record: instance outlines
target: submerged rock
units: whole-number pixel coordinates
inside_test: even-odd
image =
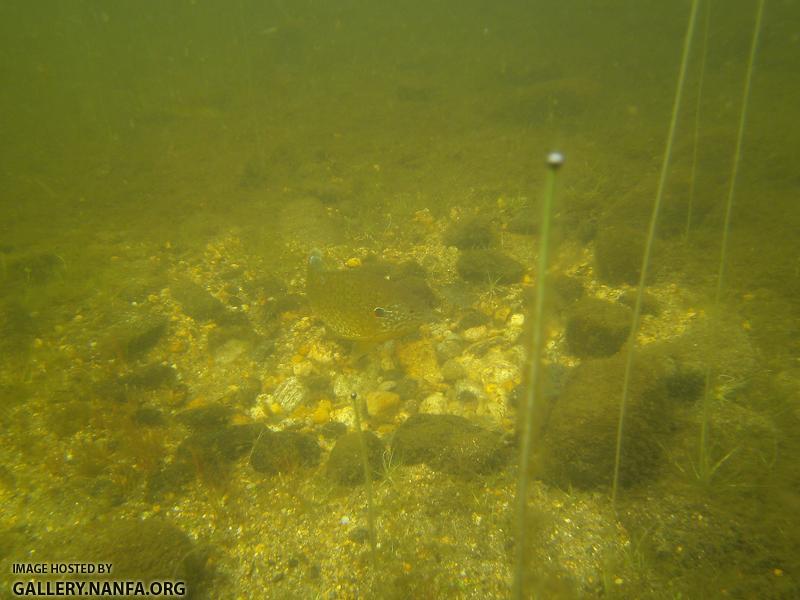
[[[141,358],[157,345],[167,332],[168,327],[166,319],[160,317],[151,317],[137,318],[130,322],[126,322],[113,332],[112,336],[118,340],[114,345],[120,348],[125,359],[134,360]]]
[[[319,463],[321,450],[313,436],[296,432],[285,431],[275,432],[264,428],[257,438],[253,445],[250,457],[250,463],[254,470],[266,474],[286,473],[301,467],[313,466]]]
[[[466,477],[484,474],[501,468],[507,457],[507,446],[499,433],[482,428],[459,416],[450,415],[418,414],[411,417],[398,428],[392,440],[392,448],[399,461],[408,464],[426,463],[432,469]]]
[[[645,235],[637,229],[620,227],[606,227],[601,230],[596,239],[595,254],[595,261],[599,278],[606,283],[613,285],[626,283],[632,285],[638,283],[645,246]]]
[[[496,250],[488,249],[474,249],[462,251],[457,263],[457,269],[461,277],[465,280],[480,283],[495,282],[499,284],[511,284],[519,282],[522,278],[525,271],[524,266],[514,259]]]
[[[610,356],[618,352],[628,337],[631,325],[632,313],[630,309],[624,306],[596,298],[584,298],[575,304],[567,321],[566,328],[566,339],[568,347],[571,353],[581,358]]]
[[[341,485],[354,486],[364,482],[364,472],[360,436],[360,432],[350,432],[338,438],[336,443],[330,454],[327,465],[327,473],[330,478]],[[372,478],[376,479],[382,476],[383,470],[383,462],[384,444],[373,432],[363,432],[366,441],[368,461],[372,471]]]
[[[491,218],[486,215],[477,215],[463,220],[450,226],[443,236],[443,240],[446,245],[454,246],[460,249],[487,248],[497,245],[498,237],[492,227]]]
[[[296,408],[305,403],[309,396],[309,392],[307,388],[299,378],[292,375],[279,384],[272,395],[272,399],[274,403],[280,406],[282,413],[287,415],[293,412]]]
[[[53,544],[53,548],[42,554],[60,562],[112,563],[114,578],[121,580],[152,581],[181,581],[185,583],[187,598],[205,598],[204,588],[210,576],[207,565],[208,549],[197,546],[186,533],[168,521],[154,518],[143,519],[117,517],[93,522],[85,527],[72,528],[67,532],[62,531]]]
[[[553,407],[543,433],[539,461],[540,470],[545,479],[559,486],[589,489],[610,485],[613,477],[620,403],[625,365],[624,355],[612,358],[587,361],[578,367]],[[639,483],[653,476],[660,465],[664,446],[674,428],[672,408],[664,378],[665,370],[657,359],[640,356],[635,362],[631,377],[625,415],[620,472],[620,483],[625,486]]]

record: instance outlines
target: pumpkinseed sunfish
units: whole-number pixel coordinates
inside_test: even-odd
[[[337,270],[327,268],[320,250],[313,250],[309,257],[307,269],[306,292],[313,312],[335,335],[346,339],[364,341],[382,341],[409,333],[421,324],[429,314],[431,293],[425,284],[416,278],[395,280],[379,270],[368,267]]]

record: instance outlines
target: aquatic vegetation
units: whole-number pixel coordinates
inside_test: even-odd
[[[544,347],[544,314],[547,272],[549,265],[550,224],[552,218],[556,179],[556,174],[563,164],[564,158],[560,153],[554,152],[547,157],[548,177],[542,205],[541,231],[539,245],[535,302],[532,314],[532,329],[529,350],[527,381],[528,386],[522,410],[518,412],[521,423],[520,427],[522,438],[520,445],[519,471],[514,514],[515,543],[512,594],[514,598],[521,599],[525,592],[525,560],[529,474],[528,467],[533,448],[533,440],[536,424],[533,419],[539,410],[541,388],[541,371]]]
[[[729,241],[732,212],[742,153],[742,146],[745,129],[752,77],[761,29],[765,0],[758,0],[757,8],[742,95],[737,136],[725,207],[725,214],[722,229],[722,238],[714,298],[714,311],[718,311],[721,304]],[[703,417],[701,425],[698,462],[700,479],[705,482],[710,481],[720,464],[710,459],[709,431],[710,423],[710,396],[711,366],[706,370],[705,387],[703,397]]]
[[[698,0],[693,0],[684,40],[680,70],[678,77],[669,129],[660,174],[658,187],[654,201],[642,260],[630,332],[630,342],[628,347],[619,412],[612,492],[612,504],[616,503],[619,484],[626,407],[636,347],[635,339],[639,329],[644,293],[659,214],[667,178],[683,92],[698,7]]]

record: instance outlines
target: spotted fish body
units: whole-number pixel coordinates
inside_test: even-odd
[[[383,274],[368,268],[333,270],[326,268],[321,253],[314,249],[309,258],[307,273],[306,291],[313,313],[322,320],[332,333],[341,338],[364,341],[380,341],[401,336],[414,330],[424,319],[426,309],[422,300],[400,282],[389,279]]]

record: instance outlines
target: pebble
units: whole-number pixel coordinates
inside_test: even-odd
[[[272,402],[280,407],[282,414],[289,414],[304,402],[308,396],[308,390],[297,377],[293,376],[283,381],[275,390],[272,396]]]
[[[308,359],[292,365],[292,370],[295,376],[301,377],[310,375],[313,370],[313,364]]]
[[[446,382],[454,382],[466,376],[466,370],[463,365],[456,360],[452,358],[445,362],[441,369],[442,376]]]
[[[461,354],[463,344],[456,334],[450,333],[447,338],[436,345],[436,352],[440,360],[445,361],[451,358],[453,358]]]
[[[383,390],[377,390],[367,394],[366,400],[367,412],[372,417],[385,417],[399,407],[401,399],[397,393]]]
[[[486,337],[488,330],[484,324],[479,326],[470,328],[465,330],[463,334],[464,339],[470,342],[475,342],[480,340]]]
[[[419,409],[419,413],[428,414],[446,414],[447,401],[443,394],[437,392],[425,398],[420,404]]]
[[[329,399],[321,399],[311,417],[313,422],[318,425],[326,423],[330,421],[330,415],[332,404]]]
[[[524,324],[525,320],[525,315],[521,313],[516,313],[510,316],[508,325],[516,327],[520,327]]]

